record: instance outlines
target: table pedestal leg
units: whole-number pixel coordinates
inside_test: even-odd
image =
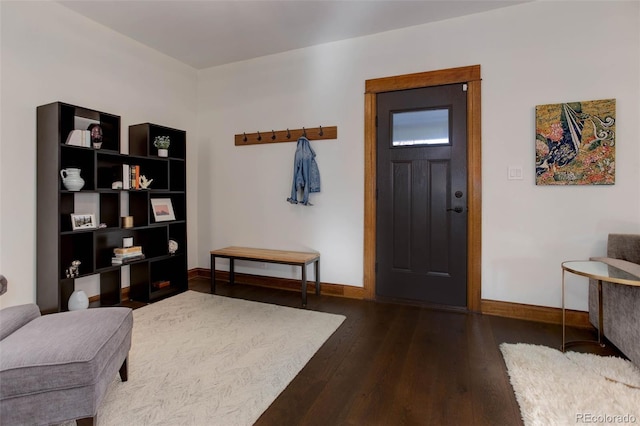
[[[565,271],[563,268],[562,275],[562,340],[561,351],[564,352],[570,346],[585,344],[592,344],[596,343],[602,347],[606,347],[602,340],[602,336],[604,336],[603,327],[603,305],[602,284],[602,280],[597,280],[598,302],[598,337],[597,341],[592,340],[578,341],[574,341],[566,342],[566,319],[565,296]]]
[[[605,346],[602,342],[601,337],[604,333],[603,326],[603,303],[602,284],[602,280],[597,280],[598,298],[598,342],[602,348]]]
[[[565,329],[566,325],[565,312],[565,271],[563,268],[562,273],[562,338],[561,351],[564,352],[565,350],[565,342],[566,334]]]

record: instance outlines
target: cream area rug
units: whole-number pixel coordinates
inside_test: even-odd
[[[122,383],[119,377],[112,383],[98,412],[98,425],[252,425],[284,389],[344,320],[344,316],[229,298],[190,291],[172,297],[135,310],[131,349],[129,357],[129,381]]]
[[[586,353],[565,352],[539,345],[504,343],[500,346],[525,425],[532,426],[591,424],[640,424],[640,370],[630,362],[616,357],[604,357]]]

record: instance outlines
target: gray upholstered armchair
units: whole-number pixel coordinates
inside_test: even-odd
[[[119,372],[122,380],[127,381],[127,358],[130,347],[133,318],[131,309],[120,307],[101,308],[59,313],[42,316],[35,303],[4,308],[0,312],[0,425],[28,425],[57,424],[72,420],[78,420],[78,424],[95,424],[99,407],[109,385]]]
[[[640,366],[640,287],[621,285],[603,282],[603,331],[605,336],[636,365]],[[607,257],[595,257],[591,260],[598,260],[640,276],[640,234],[609,234],[607,248]],[[595,280],[591,280],[589,292],[589,311],[591,323],[598,328],[598,304],[597,285]]]

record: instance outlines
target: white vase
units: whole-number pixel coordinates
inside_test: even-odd
[[[63,181],[63,184],[67,190],[72,191],[79,191],[84,186],[85,182],[80,175],[81,169],[77,168],[68,168],[60,170],[60,175]]]
[[[168,157],[168,149],[158,149],[158,156],[161,157]]]
[[[73,311],[78,310],[87,309],[89,305],[89,301],[86,293],[82,290],[74,290],[70,297],[68,301],[68,307],[69,311]]]

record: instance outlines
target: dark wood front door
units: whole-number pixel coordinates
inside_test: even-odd
[[[376,295],[381,298],[400,299],[463,307],[467,307],[467,114],[466,85],[462,84],[447,85],[396,91],[377,94],[377,162]]]

